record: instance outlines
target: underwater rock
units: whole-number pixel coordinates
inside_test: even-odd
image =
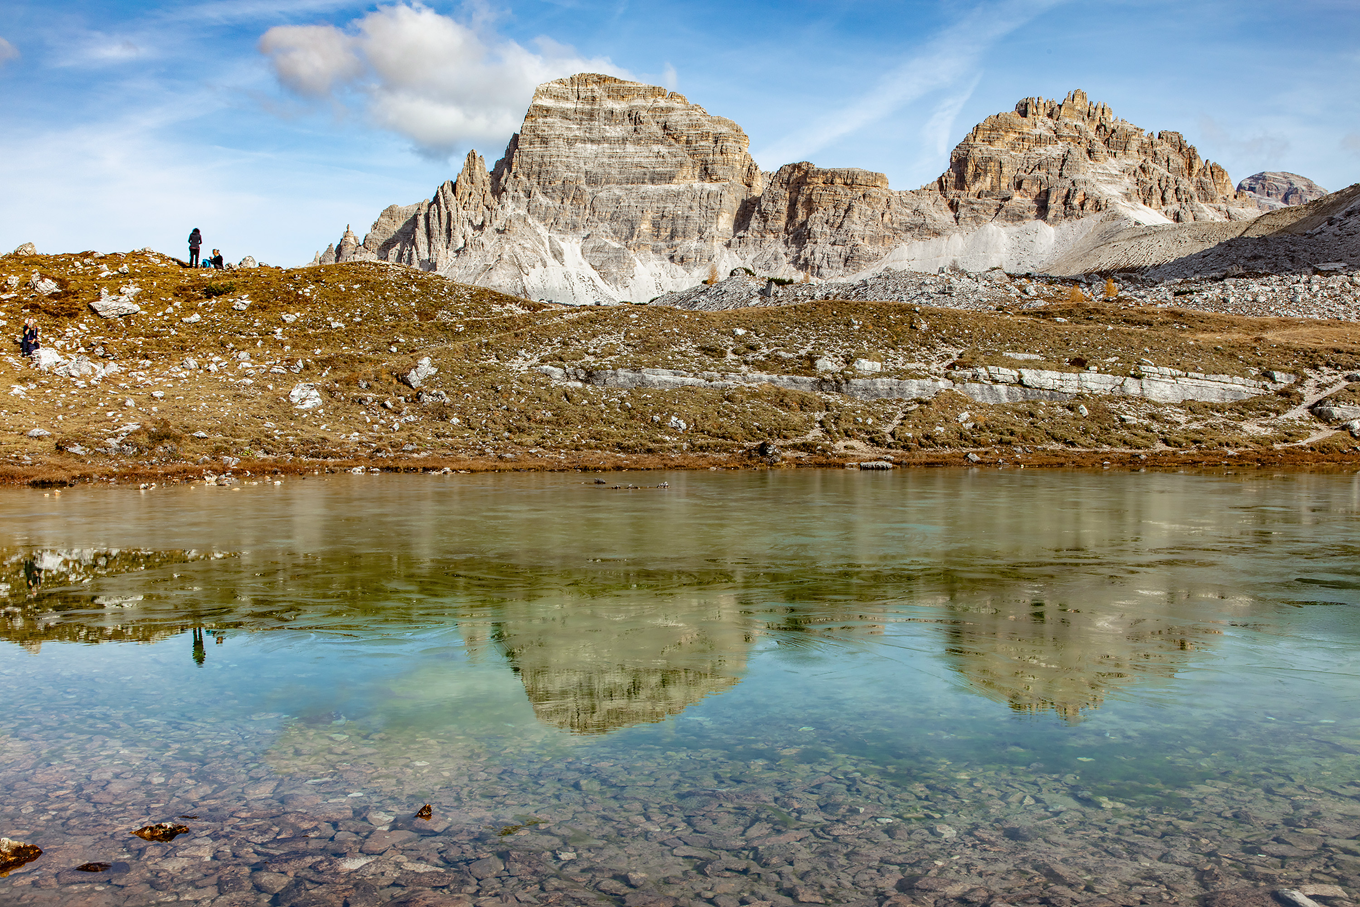
[[[179,835],[186,834],[191,830],[185,826],[166,822],[146,826],[130,833],[149,841],[169,842]]]
[[[112,864],[104,862],[87,862],[75,867],[76,871],[91,873],[99,873],[107,871],[111,868]]]
[[[0,877],[8,876],[11,871],[35,860],[42,854],[42,850],[37,846],[23,843],[4,837],[0,837]]]

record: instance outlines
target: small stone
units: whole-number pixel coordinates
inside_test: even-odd
[[[258,265],[256,259],[252,256],[247,255],[238,263],[237,267],[243,269],[256,268]]]
[[[35,271],[28,284],[32,290],[43,296],[47,296],[57,292],[60,288],[58,284],[50,278],[42,277]]]
[[[36,256],[38,252],[34,243],[30,242],[25,242],[16,248],[12,254],[16,256]]]
[[[98,873],[107,871],[111,868],[112,864],[104,862],[87,862],[75,867],[77,871],[91,873]]]
[[[51,432],[41,428],[35,428],[27,432],[27,436],[31,438],[41,438],[50,437]]]
[[[424,820],[431,820],[433,813],[431,804],[426,804],[416,812],[415,817]]]
[[[1284,904],[1296,907],[1321,907],[1321,905],[1306,895],[1302,891],[1295,889],[1280,889],[1275,892],[1276,897]]]
[[[504,863],[493,855],[471,862],[467,867],[468,872],[480,880],[491,878],[504,870]]]
[[[982,462],[982,458],[975,453],[969,452],[965,457],[966,460],[971,463],[978,463]]]
[[[106,290],[101,290],[101,299],[90,303],[91,309],[97,314],[105,318],[114,318],[138,314],[143,310],[128,296],[108,296]]]
[[[289,393],[289,400],[299,409],[314,409],[323,406],[323,399],[315,385],[308,383],[298,383]]]
[[[1296,890],[1303,895],[1310,897],[1319,897],[1331,899],[1344,899],[1348,897],[1346,891],[1338,885],[1330,884],[1308,884],[1299,886]]]
[[[190,829],[185,826],[167,822],[146,826],[130,833],[148,841],[168,842],[181,835],[189,833]]]
[[[401,378],[403,382],[414,389],[422,387],[425,381],[438,372],[437,368],[432,366],[430,357],[422,357],[414,368]]]

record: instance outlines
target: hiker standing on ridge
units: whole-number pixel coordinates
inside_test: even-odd
[[[202,245],[202,236],[199,228],[195,227],[192,231],[188,238],[190,254],[190,258],[189,267],[196,268],[199,263],[200,249]]]

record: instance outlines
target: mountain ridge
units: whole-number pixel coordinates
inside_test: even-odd
[[[1223,167],[1206,160],[1177,132],[1150,133],[1121,119],[1077,89],[1060,101],[1033,97],[980,122],[951,153],[949,169],[921,189],[893,191],[885,175],[855,168],[822,168],[800,161],[767,173],[756,165],[741,127],[666,89],[595,74],[580,74],[540,85],[517,133],[492,169],[470,151],[459,174],[422,202],[385,208],[362,241],[348,229],[339,243],[316,256],[315,264],[369,260],[394,261],[526,297],[576,303],[651,298],[744,268],[790,279],[834,279],[892,266],[931,271],[946,265],[1034,270],[1091,231],[1098,219],[1122,225],[1242,221],[1261,213],[1253,197],[1235,189]]]

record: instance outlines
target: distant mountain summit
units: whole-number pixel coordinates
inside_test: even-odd
[[[1238,183],[1238,191],[1247,195],[1262,210],[1269,211],[1291,206],[1305,204],[1327,195],[1328,191],[1307,178],[1288,172],[1267,172],[1256,173]]]
[[[1102,224],[1156,224],[1247,219],[1260,213],[1254,197],[1235,191],[1224,168],[1205,160],[1176,132],[1149,133],[1115,117],[1108,107],[1075,90],[1060,102],[1031,97],[976,126],[951,154],[949,169],[933,183],[916,190],[893,191],[885,175],[852,168],[824,169],[803,161],[764,173],[749,155],[749,139],[739,126],[665,89],[596,74],[582,74],[539,85],[520,130],[491,171],[476,152],[469,153],[457,178],[440,186],[430,200],[385,209],[361,242],[348,228],[340,243],[317,255],[316,264],[365,259],[398,262],[518,295],[562,302],[649,299],[743,267],[776,277],[824,279],[864,274],[887,267],[933,270],[946,265],[1031,271]]]

